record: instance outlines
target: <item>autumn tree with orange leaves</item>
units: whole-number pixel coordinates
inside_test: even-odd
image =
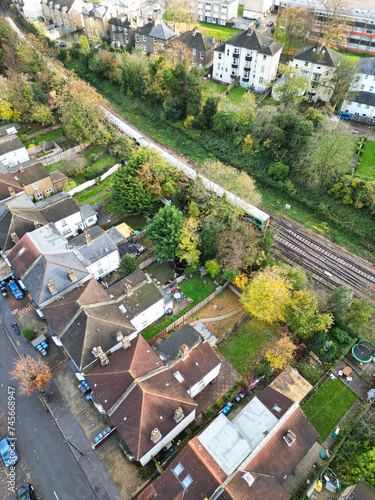
[[[19,382],[20,393],[29,397],[32,392],[45,388],[48,383],[51,379],[51,374],[50,369],[46,363],[41,359],[34,359],[30,356],[21,356],[19,360],[14,364],[14,369],[11,373],[11,378]]]

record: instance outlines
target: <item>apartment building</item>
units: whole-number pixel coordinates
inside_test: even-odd
[[[238,7],[238,0],[223,0],[214,2],[198,0],[195,6],[195,14],[198,21],[225,26],[228,21],[232,18],[237,17]]]
[[[81,13],[82,5],[81,0],[42,0],[41,4],[42,6],[43,16],[46,22],[67,33],[78,30],[83,28],[84,25]]]

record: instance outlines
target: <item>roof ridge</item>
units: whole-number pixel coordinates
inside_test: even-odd
[[[143,433],[142,430],[142,423],[144,416],[143,408],[145,399],[145,394],[143,390],[138,386],[141,390],[142,397],[142,401],[141,405],[140,414],[139,431],[139,436],[137,450],[137,459],[141,458],[139,456],[141,445],[141,441]]]
[[[157,397],[165,399],[172,401],[176,401],[182,403],[198,406],[198,404],[189,396],[187,392],[186,393],[186,394],[190,400],[191,398],[192,403],[191,403],[188,401],[173,397],[165,396],[165,395],[152,392],[151,392],[146,389],[144,391],[145,395],[146,394]],[[143,381],[139,382],[142,383],[142,382]]]

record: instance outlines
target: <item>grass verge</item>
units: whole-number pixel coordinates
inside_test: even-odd
[[[84,191],[76,196],[77,200],[81,203],[88,200],[93,197],[98,195],[107,189],[112,186],[113,182],[112,176],[110,176],[102,182],[102,183]],[[103,194],[104,198],[100,197],[103,199],[110,196],[110,192]],[[94,203],[96,203],[101,200],[97,199],[96,197]]]
[[[61,127],[61,129],[56,130],[48,134],[38,136],[27,142],[25,145],[26,148],[30,147],[31,144],[35,146],[37,146],[41,144],[42,143],[46,143],[57,139],[64,136],[64,131]]]
[[[364,146],[363,154],[361,162],[360,167],[357,173],[364,176],[375,178],[375,141],[367,140]]]
[[[324,384],[308,402],[304,405],[303,410],[319,434],[321,442],[325,440],[341,419],[356,401],[357,397],[344,383],[337,379],[333,380],[329,378]]]

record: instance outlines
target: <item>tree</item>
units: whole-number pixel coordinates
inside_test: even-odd
[[[329,47],[337,45],[347,45],[348,41],[345,35],[345,31],[350,31],[351,28],[343,17],[342,14],[342,10],[345,6],[344,0],[326,0],[324,4],[323,13],[323,18],[319,34],[319,44],[323,47]]]
[[[185,259],[190,269],[190,270],[194,270],[198,267],[200,254],[199,247],[199,236],[198,232],[200,224],[198,220],[194,218],[190,217],[184,221],[182,229],[180,234],[180,238],[176,255],[181,261]]]
[[[257,105],[255,93],[251,92],[246,92],[243,96],[241,100],[240,106],[238,112],[238,116],[239,122],[241,126],[246,127],[250,125],[254,121],[256,114],[256,109]]]
[[[298,7],[293,8],[288,5],[286,8],[282,9],[281,14],[278,19],[275,28],[275,37],[277,41],[284,44],[287,56],[289,56],[290,47],[292,42],[299,39],[302,45],[312,25],[313,13],[310,9]]]
[[[339,286],[341,287],[336,287],[327,302],[328,310],[333,313],[334,318],[336,322],[341,322],[345,313],[349,310],[352,304],[353,298],[353,293],[351,289],[347,286]]]
[[[79,40],[79,45],[83,53],[83,54],[87,54],[90,50],[90,45],[88,39],[85,35],[80,35]]]
[[[304,339],[312,337],[315,333],[323,331],[325,332],[329,329],[333,322],[333,317],[329,314],[318,314],[318,301],[316,295],[310,291],[300,290],[294,292],[292,299],[286,309],[285,319],[294,330],[297,336]]]
[[[174,259],[179,243],[180,235],[183,225],[183,213],[173,206],[165,205],[152,220],[148,220],[147,232],[155,247],[155,255],[160,259],[170,261]]]
[[[286,278],[282,274],[281,270],[275,267],[267,267],[263,270],[259,272],[244,291],[242,295],[241,301],[248,312],[257,318],[268,322],[281,321],[285,321],[285,311],[291,299],[291,295],[292,283]]]
[[[126,253],[121,259],[119,269],[121,275],[125,277],[126,276],[127,276],[139,268],[139,265],[135,258],[131,256],[132,255]]]
[[[129,138],[126,134],[122,133],[116,132],[113,138],[112,146],[111,147],[113,154],[119,158],[121,162],[125,162],[131,156],[132,150],[132,145]]]
[[[46,123],[48,124],[53,122],[53,114],[51,110],[44,104],[40,104],[36,105],[32,108],[31,117],[32,120],[39,123]]]
[[[345,99],[350,100],[354,93],[354,91],[348,92],[356,78],[356,61],[351,57],[344,55],[339,63],[335,68],[329,79],[323,80],[322,84],[332,92],[330,102],[334,109],[338,111],[341,109],[342,104]]]
[[[152,210],[157,202],[159,197],[150,192],[144,188],[140,179],[132,167],[128,165],[124,165],[117,170],[114,175],[114,181],[112,189],[112,198],[116,205],[122,209],[127,215],[142,215]]]
[[[260,244],[266,256],[268,256],[270,252],[273,243],[274,237],[274,232],[272,228],[268,228],[266,232],[264,233],[263,233]]]
[[[21,332],[23,336],[26,340],[31,341],[35,339],[36,337],[35,333],[29,328],[23,328],[21,331]]]
[[[351,308],[346,312],[343,323],[345,324],[348,331],[357,336],[361,333],[366,323],[369,319],[374,310],[372,305],[368,304],[364,299],[359,299],[355,298],[352,303]]]
[[[292,362],[294,353],[296,349],[296,347],[290,339],[289,337],[283,337],[273,341],[271,345],[266,352],[266,358],[272,367],[273,367],[277,370],[283,370],[286,366]]]
[[[194,127],[202,130],[204,129],[208,129],[212,128],[213,124],[213,119],[216,114],[218,109],[218,105],[220,98],[216,97],[208,97],[204,105],[201,113],[197,115],[194,121]]]
[[[58,100],[58,110],[67,135],[75,141],[81,143],[85,142],[105,146],[111,141],[111,134],[108,120],[104,112],[103,107],[109,107],[108,103],[87,83],[78,79],[71,79],[64,86]]]
[[[51,373],[47,364],[40,359],[35,359],[30,356],[21,356],[19,360],[15,362],[13,371],[11,373],[11,378],[19,383],[21,394],[28,396],[33,392],[37,390],[44,389],[51,379]]]
[[[214,259],[205,262],[205,266],[212,278],[214,278],[220,273],[221,269],[216,259]]]
[[[290,170],[289,166],[282,163],[282,162],[278,162],[270,165],[267,172],[273,179],[277,180],[281,180],[288,176]]]
[[[201,257],[202,261],[210,260],[215,258],[218,251],[218,236],[220,232],[224,229],[223,223],[216,218],[217,217],[212,216],[203,221],[201,230],[200,235],[201,247],[200,245]]]
[[[280,71],[283,75],[282,79],[277,82],[277,84],[274,84],[273,94],[277,100],[279,100],[282,104],[284,109],[294,106],[307,99],[306,93],[309,88],[309,78],[302,76],[301,70],[284,65],[280,65]]]

